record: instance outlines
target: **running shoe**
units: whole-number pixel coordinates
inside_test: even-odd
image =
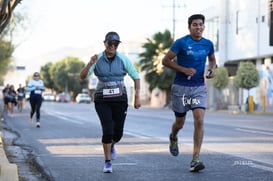
[[[117,158],[117,154],[114,146],[112,147],[111,148],[111,160],[115,160]]]
[[[178,140],[177,139],[173,139],[172,134],[170,134],[169,138],[170,142],[169,147],[170,153],[174,156],[178,156],[179,152],[178,144]]]
[[[112,163],[110,162],[105,162],[105,164],[103,170],[104,173],[112,173]]]
[[[198,172],[200,170],[204,169],[205,167],[203,163],[198,160],[192,160],[191,164],[190,165],[190,172]]]
[[[37,128],[40,128],[40,122],[37,122],[36,125]]]

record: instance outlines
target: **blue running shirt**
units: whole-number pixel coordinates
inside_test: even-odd
[[[176,40],[172,46],[170,50],[176,54],[177,58],[177,64],[184,67],[188,68],[192,68],[196,69],[196,75],[192,76],[190,80],[188,80],[188,76],[180,72],[176,72],[176,76],[174,80],[174,84],[185,86],[200,86],[205,84],[204,81],[204,74],[207,57],[209,55],[215,54],[214,53],[214,49],[213,44],[210,40],[203,38],[197,41],[192,39],[190,35],[186,35],[186,36]]]

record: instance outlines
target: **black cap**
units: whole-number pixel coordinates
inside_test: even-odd
[[[105,41],[114,41],[112,40],[116,41],[121,42],[120,39],[119,35],[115,32],[108,32],[105,37]]]

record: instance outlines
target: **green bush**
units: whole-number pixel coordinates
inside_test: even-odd
[[[225,88],[228,84],[229,77],[228,76],[228,72],[226,68],[224,67],[220,67],[216,69],[215,70],[215,76],[212,81],[213,85],[215,88],[220,90],[221,89]]]
[[[258,70],[257,70],[255,65],[251,62],[241,62],[238,69],[236,73],[235,80],[236,85],[241,88],[249,90],[250,89],[258,86],[259,82],[259,74]]]

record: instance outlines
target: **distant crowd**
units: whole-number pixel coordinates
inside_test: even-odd
[[[21,84],[19,84],[19,86],[16,90],[14,86],[15,85],[9,84],[8,83],[2,91],[4,106],[4,110],[10,115],[12,115],[14,111],[14,107],[16,107],[17,106],[19,111],[23,111],[22,110],[24,106],[25,100],[25,91],[26,93],[24,86],[23,88]]]

